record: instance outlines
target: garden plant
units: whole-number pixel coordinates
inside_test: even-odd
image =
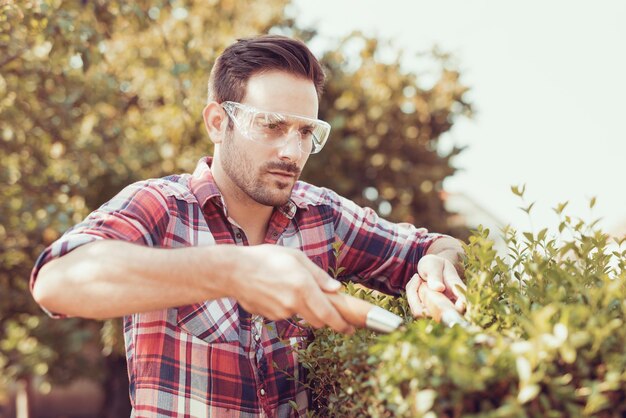
[[[448,327],[426,319],[414,320],[404,299],[378,294],[353,284],[347,286],[348,292],[378,304],[404,317],[406,325],[389,335],[380,335],[368,330],[360,330],[350,337],[325,329],[315,330],[316,340],[298,353],[307,371],[312,399],[311,416],[437,417],[626,417],[626,244],[626,239],[611,238],[597,227],[598,221],[588,222],[565,215],[566,202],[553,209],[561,217],[557,230],[520,233],[509,226],[502,231],[508,249],[507,254],[497,254],[485,228],[478,228],[465,245],[465,272],[468,306],[465,316],[472,325]],[[524,190],[514,187],[513,191],[522,197]]]

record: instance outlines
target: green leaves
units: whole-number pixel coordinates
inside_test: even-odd
[[[516,185],[511,186],[511,190],[513,193],[521,198],[523,198],[526,189],[526,185],[525,184],[520,186],[514,186]]]
[[[528,205],[529,206],[523,207],[521,207],[519,208],[528,214],[530,214],[530,213],[532,209],[535,204],[535,202],[533,202]]]
[[[171,72],[173,76],[179,76],[179,75],[189,71],[190,69],[190,65],[186,63],[176,63],[172,68]]]
[[[559,215],[561,215],[569,203],[567,200],[566,202],[560,203],[558,204],[556,208],[553,208],[554,211]]]
[[[548,227],[536,233],[515,231],[507,226],[502,232],[509,249],[508,254],[497,254],[488,238],[488,231],[480,226],[464,245],[468,304],[466,317],[480,328],[471,332],[457,327],[450,329],[427,320],[412,320],[403,299],[394,299],[348,284],[347,291],[406,316],[406,325],[390,335],[378,335],[361,329],[354,337],[339,336],[327,330],[317,330],[315,345],[305,355],[317,416],[363,416],[386,417],[470,416],[474,417],[513,416],[623,416],[626,412],[626,374],[626,358],[623,354],[626,336],[626,239],[616,251],[607,235],[596,229],[595,222],[588,223],[563,215],[561,226],[573,235],[555,237]],[[557,206],[559,214],[564,215],[565,203]],[[515,190],[523,195],[523,188]]]
[[[589,204],[589,208],[592,209],[593,209],[596,203],[596,198],[595,196],[591,198]]]

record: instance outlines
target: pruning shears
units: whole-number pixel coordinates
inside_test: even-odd
[[[383,333],[389,333],[397,329],[404,322],[402,317],[371,303],[345,293],[340,292],[338,293],[329,293],[328,295],[333,305],[347,322],[357,327],[371,329]],[[425,303],[434,320],[442,323],[450,327],[458,325],[465,329],[472,329],[475,327],[468,321],[455,309],[454,305],[446,296],[439,292],[430,289],[425,285],[420,287],[418,291],[420,297]]]

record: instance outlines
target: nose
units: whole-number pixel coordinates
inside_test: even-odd
[[[285,144],[279,148],[279,155],[281,159],[287,159],[293,161],[299,160],[302,154],[301,145],[301,139],[299,133],[296,131],[292,131],[286,134]]]

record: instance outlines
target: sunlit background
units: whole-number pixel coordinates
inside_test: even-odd
[[[472,119],[459,119],[451,131],[442,137],[442,148],[453,144],[469,146],[452,162],[461,170],[445,180],[445,191],[464,194],[500,221],[521,228],[530,228],[529,217],[517,208],[521,202],[510,192],[510,186],[526,184],[527,203],[537,202],[531,211],[533,225],[555,225],[558,218],[551,208],[568,200],[571,214],[588,219],[602,217],[601,225],[607,230],[626,233],[626,189],[624,185],[626,148],[626,3],[618,0],[597,1],[450,1],[398,1],[296,0],[293,7],[298,21],[316,28],[328,43],[355,30],[390,41],[393,46],[404,51],[404,65],[418,73],[428,70],[428,62],[419,54],[436,46],[443,51],[451,53],[461,69],[462,81],[472,89],[468,94],[477,111]],[[589,200],[595,195],[598,199],[592,214],[588,208]]]

